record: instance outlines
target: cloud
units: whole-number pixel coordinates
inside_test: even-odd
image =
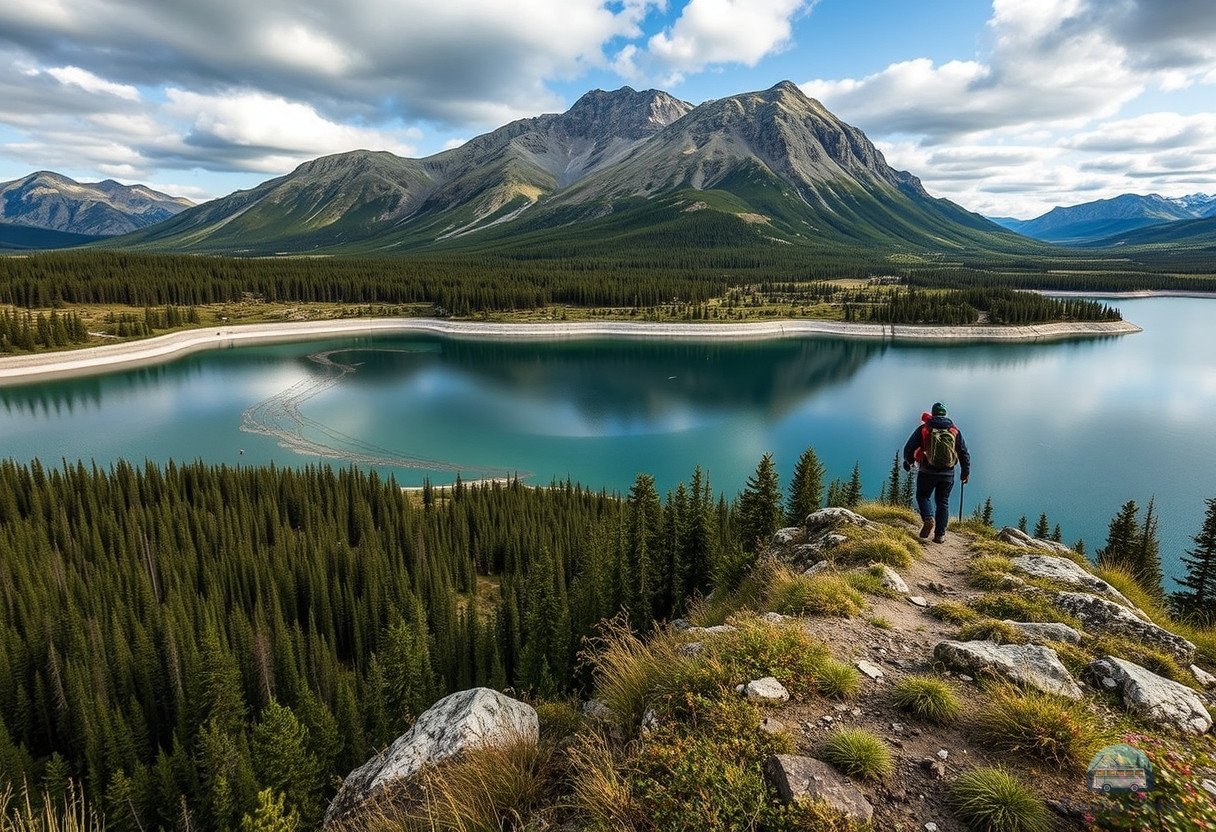
[[[51,68],[45,73],[63,84],[77,87],[91,93],[101,93],[132,101],[140,101],[140,93],[134,86],[114,83],[101,78],[86,70],[72,66]]]
[[[520,0],[456,0],[442,4],[419,0],[213,0],[201,4],[172,0],[59,0],[0,4],[0,42],[7,41],[42,66],[71,66],[126,87],[172,87],[208,91],[254,86],[266,94],[311,102],[328,118],[423,119],[484,127],[561,104],[544,83],[607,64],[602,47],[612,39],[640,36],[639,24],[656,4],[653,0]]]
[[[670,27],[653,35],[642,49],[629,43],[616,54],[613,65],[619,73],[629,78],[663,77],[666,84],[678,83],[686,73],[699,71],[710,65],[734,63],[754,66],[763,58],[786,47],[790,42],[793,19],[810,8],[813,3],[806,0],[690,0]]]

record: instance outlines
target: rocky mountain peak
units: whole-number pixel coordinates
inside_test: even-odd
[[[583,135],[616,136],[626,138],[643,138],[653,134],[682,117],[693,109],[692,105],[677,99],[665,92],[653,89],[638,91],[626,86],[614,91],[592,90],[585,94],[561,117],[572,131]]]

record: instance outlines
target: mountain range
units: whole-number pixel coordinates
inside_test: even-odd
[[[142,185],[123,185],[113,180],[91,183],[81,183],[60,174],[47,171],[39,171],[16,180],[0,183],[0,221],[4,226],[0,238],[14,248],[24,242],[45,245],[47,241],[57,241],[61,244],[79,243],[94,238],[126,234],[167,219],[194,205],[190,200],[168,195]]]
[[[591,91],[565,112],[518,120],[437,155],[415,160],[380,151],[358,150],[308,161],[289,174],[184,211],[162,222],[106,244],[139,249],[244,254],[323,252],[386,253],[409,251],[532,250],[546,246],[574,250],[590,245],[798,245],[861,248],[882,252],[990,250],[1023,251],[1030,242],[947,200],[931,197],[911,173],[894,170],[861,131],[843,122],[787,80],[771,88],[692,105],[659,90]]]
[[[993,221],[1015,232],[1047,242],[1073,244],[1107,242],[1106,238],[1113,238],[1109,244],[1118,244],[1122,235],[1135,230],[1168,223],[1182,222],[1216,216],[1216,195],[1198,194],[1169,198],[1154,194],[1143,195],[1125,194],[1119,196],[1065,207],[1058,206],[1040,216],[1025,221],[1007,217],[991,217]]]

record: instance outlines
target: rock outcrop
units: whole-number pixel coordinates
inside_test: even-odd
[[[349,774],[327,810],[325,824],[349,815],[376,798],[388,787],[408,780],[424,766],[451,758],[469,749],[519,740],[536,742],[540,733],[537,712],[529,705],[487,688],[475,688],[452,694],[442,699],[420,716],[411,730],[397,739],[389,748]]]
[[[996,535],[997,540],[1020,548],[1041,550],[1055,554],[1061,555],[1070,551],[1068,547],[1060,543],[1054,541],[1033,537],[1017,528],[1013,527],[1003,527]]]
[[[1194,644],[1150,622],[1142,620],[1129,610],[1121,605],[1089,593],[1062,591],[1054,594],[1053,599],[1055,604],[1081,621],[1087,631],[1126,638],[1167,652],[1185,666],[1193,661],[1196,649]]]
[[[1052,649],[1037,645],[999,645],[991,641],[975,641],[967,642],[945,641],[936,645],[933,656],[949,668],[966,672],[974,676],[988,675],[1003,678],[1021,686],[1076,700],[1082,698],[1082,691]]]
[[[1031,643],[1037,643],[1045,641],[1081,644],[1083,634],[1072,627],[1062,623],[1056,623],[1020,622],[1006,619],[1003,623],[1013,627],[1023,634]]]
[[[1014,558],[1012,562],[1015,569],[1031,576],[1048,580],[1061,585],[1103,595],[1128,609],[1141,618],[1147,620],[1147,616],[1109,583],[1092,574],[1068,558],[1051,555],[1032,554]]]
[[[1214,721],[1196,692],[1172,680],[1164,678],[1136,664],[1111,656],[1106,656],[1091,663],[1087,668],[1088,675],[1100,688],[1117,692],[1126,708],[1147,721],[1168,727],[1185,734],[1202,735],[1211,728]]]
[[[873,807],[855,785],[824,762],[814,758],[794,755],[772,755],[766,760],[764,768],[766,776],[782,801],[791,802],[803,798],[822,801],[855,823],[869,823],[873,816]]]
[[[776,704],[788,702],[790,698],[788,690],[775,678],[770,676],[748,682],[744,685],[740,685],[737,689],[740,694],[749,700],[765,704]]]
[[[826,532],[829,532],[843,525],[852,525],[864,528],[870,528],[875,525],[863,516],[844,507],[830,507],[815,511],[807,516],[804,524],[808,539],[812,540]]]

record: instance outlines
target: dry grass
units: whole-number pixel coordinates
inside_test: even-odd
[[[1024,644],[1027,640],[1020,630],[1004,621],[985,617],[962,626],[959,633],[959,640],[966,641],[976,641],[985,640],[994,642],[998,644]]]
[[[884,574],[881,565],[874,565],[862,571],[851,571],[845,574],[844,579],[853,588],[863,593],[881,597],[896,598],[902,595],[884,584]]]
[[[56,802],[47,794],[40,801],[32,799],[27,789],[17,795],[11,785],[0,791],[0,832],[104,832],[105,826],[104,818],[89,806],[74,785],[69,784],[68,793],[62,802]]]
[[[994,691],[972,722],[973,736],[990,750],[1000,753],[1027,755],[1053,764],[1077,768],[1085,765],[1100,745],[1101,735],[1094,716],[1080,704],[1041,693],[1020,693],[1007,687]]]
[[[973,609],[961,603],[953,601],[944,601],[933,605],[927,609],[928,614],[941,621],[952,624],[961,625],[978,620],[982,616]]]
[[[885,503],[871,502],[864,502],[856,507],[855,512],[874,522],[892,525],[902,523],[919,525],[920,519],[917,513],[910,507],[898,506]]]
[[[644,818],[635,800],[631,783],[616,752],[602,736],[592,734],[582,736],[579,742],[567,749],[571,772],[570,778],[571,800],[576,810],[591,822],[591,827],[622,832],[635,832]]]
[[[898,568],[907,568],[921,552],[919,542],[905,530],[891,527],[882,527],[876,530],[859,529],[846,526],[840,530],[849,538],[830,549],[829,555],[837,565],[866,565],[874,563],[883,563]]]
[[[1000,554],[982,554],[970,559],[966,566],[969,584],[974,587],[986,590],[993,590],[1001,588],[1007,577],[1012,571],[1013,565],[1010,558]]]
[[[950,528],[957,532],[968,534],[978,539],[990,539],[995,535],[996,531],[993,527],[982,522],[982,520],[973,516],[969,516],[960,521],[956,520],[950,524]]]
[[[992,592],[967,602],[972,608],[993,618],[1030,622],[1048,623],[1055,622],[1064,623],[1081,630],[1080,621],[1060,609],[1040,593],[1034,595],[1010,592]]]

